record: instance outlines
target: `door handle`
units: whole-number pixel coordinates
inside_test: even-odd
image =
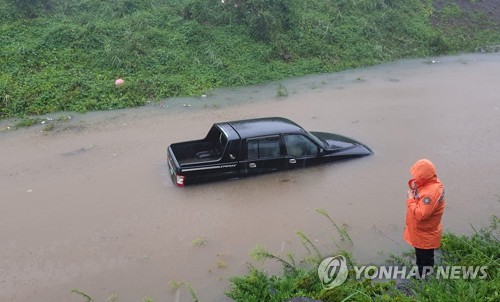
[[[251,168],[256,168],[256,164],[254,163],[250,163],[249,166]]]
[[[289,160],[289,163],[294,164],[296,163],[296,159],[293,159],[293,158]]]

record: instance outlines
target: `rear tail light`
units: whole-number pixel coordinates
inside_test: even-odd
[[[184,186],[184,182],[185,176],[180,175],[176,174],[176,182],[177,186],[182,187]]]

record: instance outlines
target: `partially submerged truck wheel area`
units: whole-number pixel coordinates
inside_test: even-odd
[[[289,169],[300,168],[342,159],[360,157],[373,154],[370,148],[350,138],[336,134],[323,132],[309,132],[290,120],[279,117],[264,118],[215,123],[204,139],[170,144],[167,151],[168,167],[173,183],[179,186],[218,180],[238,178]]]

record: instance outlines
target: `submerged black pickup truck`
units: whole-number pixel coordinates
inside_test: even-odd
[[[216,180],[231,179],[288,169],[299,168],[342,159],[359,157],[372,154],[371,149],[361,143],[354,140],[337,134],[321,132],[309,132],[290,120],[279,117],[271,117],[227,122],[215,123],[204,139],[171,144],[167,151],[168,165],[172,180],[175,185],[180,186]]]

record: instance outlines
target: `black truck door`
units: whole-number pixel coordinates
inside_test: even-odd
[[[286,159],[285,164],[287,169],[300,168],[312,165],[317,164],[319,160],[319,147],[309,139],[303,135],[299,134],[290,134],[283,136],[283,141],[285,146],[286,152]]]
[[[285,160],[281,140],[279,135],[271,136],[247,139],[246,142],[242,146],[243,150],[241,172],[242,175],[256,175],[281,170],[285,168]]]

